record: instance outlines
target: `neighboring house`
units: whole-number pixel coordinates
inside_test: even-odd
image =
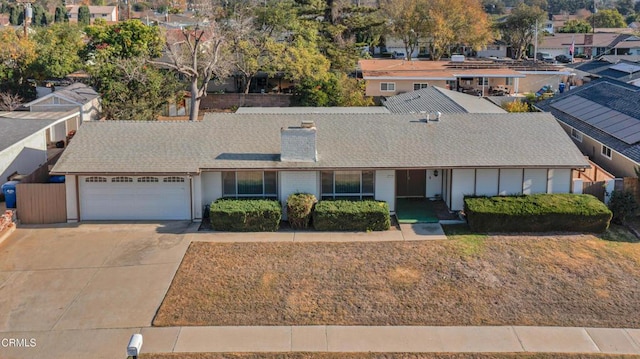
[[[79,116],[78,111],[44,113],[22,112],[0,112],[0,170],[0,185],[8,180],[9,175],[17,174],[28,175],[46,162],[53,152],[59,152],[55,144],[60,141],[65,141],[68,132],[76,128]]]
[[[610,51],[610,55],[640,55],[640,37],[636,36],[627,36],[629,37],[624,37],[613,46],[613,51]]]
[[[490,57],[503,58],[507,57],[507,48],[509,47],[504,41],[497,40],[490,44],[485,46],[484,49],[477,51],[476,57],[481,58],[488,58]]]
[[[108,23],[118,22],[118,6],[88,6],[91,18],[90,20],[91,25],[97,19],[104,19]],[[69,22],[74,23],[78,23],[78,14],[80,5],[70,5],[66,6]]]
[[[81,114],[80,121],[85,121],[98,120],[100,115],[101,109],[100,98],[98,93],[90,87],[81,83],[75,83],[63,88],[57,88],[52,92],[42,97],[23,105],[33,112],[64,112],[72,110],[78,110]]]
[[[568,56],[573,43],[574,45],[574,56],[596,57],[608,54],[614,54],[614,48],[617,44],[630,36],[616,33],[578,33],[574,34],[570,33],[557,33],[551,36],[544,36],[536,51],[548,53],[553,57],[563,54]]]
[[[538,103],[537,107],[554,115],[567,133],[581,150],[586,155],[594,162],[617,177],[636,177],[635,168],[640,165],[640,88],[613,79],[603,78],[588,83],[573,90]]]
[[[464,195],[491,195],[525,193],[566,193],[572,191],[572,170],[586,168],[588,163],[551,114],[541,113],[507,114],[444,114],[427,122],[425,114],[206,114],[202,122],[145,122],[105,121],[84,123],[53,169],[51,174],[66,175],[67,221],[103,220],[202,220],[205,206],[222,197],[241,198],[273,198],[285,203],[290,194],[301,192],[311,193],[320,199],[374,199],[387,201],[393,213],[398,197],[442,198],[451,210],[462,210]]]
[[[581,75],[581,77],[597,78],[604,77],[622,81],[636,86],[640,86],[640,63],[631,61],[621,60],[612,63],[603,58],[603,59],[583,63],[575,67],[576,73]]]
[[[388,97],[382,100],[382,105],[386,107],[391,113],[432,113],[436,112],[447,113],[506,113],[506,111],[498,106],[482,98],[433,86],[399,95]]]
[[[535,92],[546,85],[550,85],[554,88],[558,88],[559,83],[567,76],[571,75],[571,71],[559,66],[533,62],[503,61],[499,62],[475,60],[466,60],[461,62],[433,61],[412,61],[381,59],[373,60],[360,60],[359,64],[366,82],[366,95],[375,97],[384,96],[391,96],[408,92],[431,86],[488,96],[490,88],[502,88],[509,94]]]
[[[380,114],[391,113],[387,108],[380,106],[369,106],[357,107],[352,107],[241,107],[236,110],[235,114]]]

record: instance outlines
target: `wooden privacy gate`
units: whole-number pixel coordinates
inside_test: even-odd
[[[584,181],[583,184],[583,189],[582,194],[590,194],[594,196],[600,200],[600,201],[604,201],[605,195],[605,191],[606,181]]]
[[[64,183],[20,183],[16,185],[17,212],[17,216],[21,223],[26,224],[41,224],[62,223],[66,222],[66,191]]]

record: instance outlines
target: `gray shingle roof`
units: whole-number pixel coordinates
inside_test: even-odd
[[[43,98],[48,98],[51,96],[59,96],[75,102],[81,104],[85,104],[100,96],[94,89],[84,84],[80,83],[75,83],[68,86],[56,88],[55,91],[43,97],[30,102],[23,105],[27,107],[38,104]]]
[[[556,102],[564,100],[574,96],[580,97],[594,102],[610,109],[630,116],[640,121],[640,88],[618,81],[606,78],[596,80],[592,81],[578,88],[539,103],[536,106],[545,111],[551,112],[559,120],[612,149],[637,162],[640,162],[640,142],[628,144],[606,132],[591,125],[590,124],[575,117],[570,113],[563,112],[553,106]]]
[[[424,111],[429,112],[456,113],[503,113],[507,112],[482,98],[440,88],[433,86],[414,91],[386,98],[382,100],[382,104],[393,113],[419,113]]]
[[[426,124],[421,114],[316,114],[307,115],[233,114],[208,114],[202,122],[129,122],[113,121],[84,123],[54,168],[54,173],[174,173],[197,172],[201,169],[370,168],[535,167],[583,167],[587,165],[582,155],[551,114],[527,113],[523,114],[443,114],[440,122]],[[299,126],[302,120],[316,122],[318,162],[280,162],[280,131],[282,127]]]
[[[56,119],[34,119],[26,120],[0,116],[0,151],[4,150],[56,122]]]
[[[369,106],[365,107],[239,107],[235,113],[240,114],[344,114],[389,113],[386,107],[379,106]]]

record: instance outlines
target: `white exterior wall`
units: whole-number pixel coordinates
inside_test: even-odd
[[[78,222],[78,207],[77,190],[76,192],[77,184],[77,176],[73,175],[66,175],[65,178],[66,200],[67,222],[72,223]]]
[[[425,193],[427,198],[431,198],[442,197],[442,180],[443,182],[442,170],[439,170],[438,176],[435,176],[434,171],[436,170],[426,170],[426,189]]]
[[[375,173],[375,200],[385,201],[388,203],[390,212],[395,214],[395,170],[376,170]]]
[[[498,194],[499,169],[476,169],[476,177],[475,194],[483,196],[494,196]]]
[[[45,130],[34,134],[6,149],[0,153],[0,185],[7,181],[7,177],[15,172],[22,174],[29,174],[47,161],[46,141]]]
[[[523,194],[528,194],[547,193],[547,169],[524,169],[524,175]]]
[[[458,210],[462,210],[464,206],[464,196],[467,195],[474,194],[475,188],[475,169],[452,169],[451,188],[451,198],[450,209],[455,211]]]
[[[51,141],[54,142],[62,141],[66,140],[66,135],[67,135],[65,122],[61,122],[51,127]]]
[[[314,195],[318,198],[320,198],[318,176],[318,171],[279,171],[279,197],[283,210],[283,219],[287,220],[286,206],[287,200],[289,195],[297,193],[309,193]]]
[[[500,174],[499,195],[508,195],[521,194],[523,186],[523,169],[501,169]]]
[[[202,172],[200,176],[201,196],[201,205],[208,205],[218,199],[222,197],[222,177],[221,172]]]
[[[201,180],[201,176],[196,175],[191,178],[192,208],[192,214],[193,220],[201,221],[203,217],[202,187]]]
[[[549,169],[548,174],[548,193],[570,193],[571,187],[572,178],[570,169]]]

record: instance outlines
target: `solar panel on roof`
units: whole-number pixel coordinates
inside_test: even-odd
[[[610,69],[621,71],[627,73],[634,73],[640,71],[640,66],[638,65],[626,63],[619,63],[610,67]]]
[[[640,141],[640,119],[629,116],[625,114],[576,95],[573,95],[551,104],[552,107],[565,113],[610,135],[628,144],[632,144]]]

